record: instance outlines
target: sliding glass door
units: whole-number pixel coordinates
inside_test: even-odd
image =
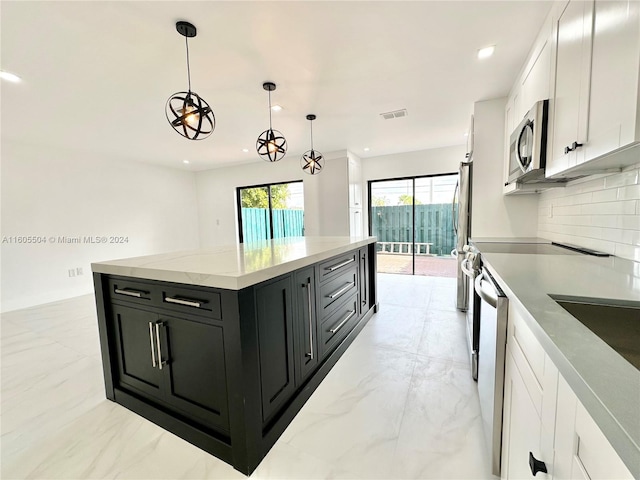
[[[457,174],[442,175],[373,181],[369,182],[370,232],[378,238],[377,266],[379,272],[451,277],[456,276],[456,263],[450,254],[455,246],[456,239],[453,223],[456,205],[452,206]]]
[[[241,243],[245,243],[276,238],[304,235],[304,204],[303,181],[280,183],[237,188],[239,238]]]

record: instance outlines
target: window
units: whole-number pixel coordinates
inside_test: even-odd
[[[238,217],[240,243],[247,243],[255,241],[294,236],[304,236],[304,202],[303,181],[278,183],[237,188]]]

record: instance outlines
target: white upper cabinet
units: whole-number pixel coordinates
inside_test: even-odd
[[[588,139],[585,146],[585,162],[640,139],[638,132],[638,110],[640,105],[638,101],[640,50],[640,2],[635,1],[596,1],[595,8],[591,70]]]
[[[589,1],[571,0],[558,17],[554,34],[556,44],[555,89],[553,103],[553,133],[551,154],[547,164],[546,176],[569,177],[607,171],[639,162],[637,152],[628,148],[637,145],[640,139],[638,81],[640,62],[640,3],[635,0],[609,1]]]
[[[584,150],[573,143],[584,143],[587,129],[589,82],[589,67],[591,52],[591,18],[593,3],[576,0],[569,2],[557,21],[556,36],[556,71],[555,94],[553,105],[553,136],[551,154],[545,173],[549,176],[576,165],[578,154],[583,155]]]

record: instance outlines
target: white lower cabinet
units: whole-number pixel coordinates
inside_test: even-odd
[[[604,435],[564,379],[560,377],[558,386],[557,407],[557,416],[555,438],[555,446],[556,452],[554,470],[556,479],[578,479],[605,480],[614,479],[621,480],[634,478],[631,473],[624,464]]]
[[[527,313],[512,300],[509,305],[509,319],[505,373],[501,477],[505,479],[573,479],[612,479],[621,480],[634,478],[546,353],[525,321]],[[542,463],[535,463],[533,459],[543,463],[547,473],[542,472]]]
[[[510,302],[505,373],[505,382],[503,416],[503,439],[501,477],[507,479],[530,479],[535,474],[536,478],[552,478],[553,454],[553,433],[555,413],[555,401],[558,372],[545,354],[542,348],[524,322],[523,314]]]

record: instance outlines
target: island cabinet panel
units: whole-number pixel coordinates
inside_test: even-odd
[[[113,328],[116,339],[118,383],[123,386],[132,388],[146,396],[161,397],[163,378],[162,372],[158,369],[155,360],[155,339],[154,326],[158,318],[157,314],[136,308],[114,305],[112,313]]]
[[[214,425],[225,431],[228,431],[228,413],[223,335],[222,328],[186,319],[161,316],[159,324],[160,343],[167,346],[159,352],[159,361],[167,362],[163,368],[167,375],[166,401],[189,416]]]
[[[222,328],[193,320],[171,317],[134,307],[113,304],[113,324],[115,335],[114,347],[117,353],[118,364],[116,386],[153,401],[189,419],[204,425],[210,425],[222,432],[228,432],[228,411]]]
[[[263,421],[267,422],[271,417],[293,393],[295,387],[294,378],[294,347],[292,293],[291,277],[287,276],[274,281],[267,282],[255,288],[259,345],[260,375],[262,402],[263,409],[262,413]]]
[[[310,374],[318,364],[319,357],[316,331],[317,323],[316,292],[316,271],[315,267],[309,267],[295,273],[294,288],[295,294],[296,314],[294,326],[296,331],[295,353],[296,363],[296,385],[300,385]]]
[[[94,273],[99,328],[106,392],[106,396],[230,464],[244,474],[250,475],[376,310],[375,242],[238,290],[189,285],[100,273]]]

